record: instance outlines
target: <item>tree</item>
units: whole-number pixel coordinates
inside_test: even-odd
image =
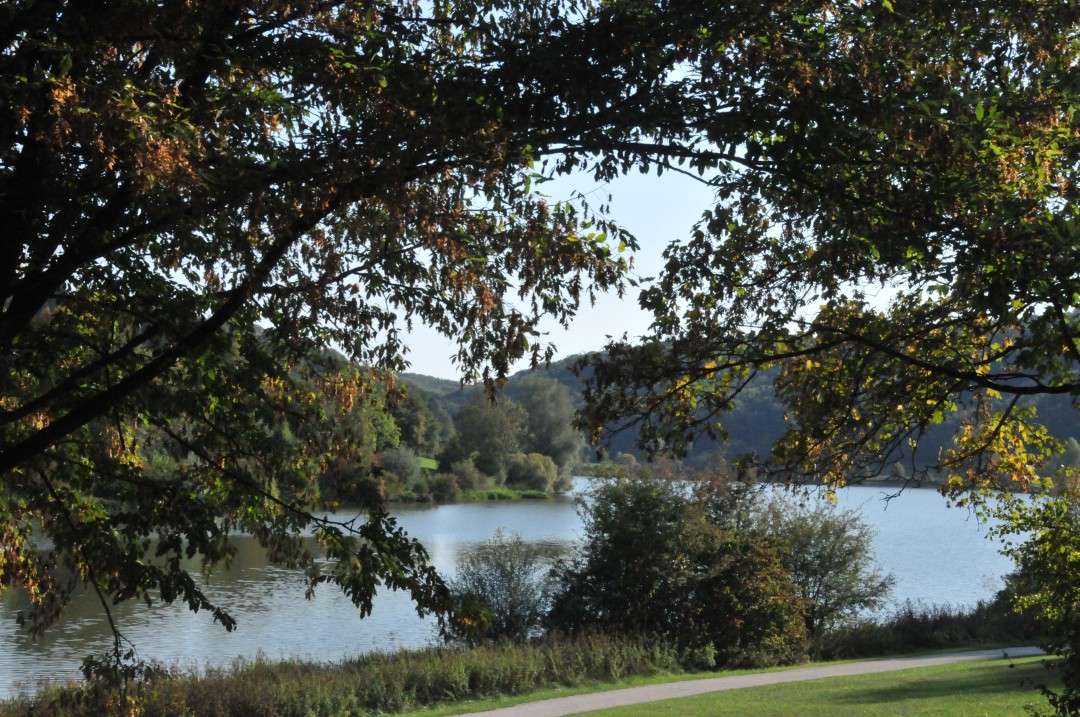
[[[493,397],[479,390],[461,408],[455,418],[456,432],[443,456],[443,463],[457,461],[472,456],[476,467],[486,474],[501,481],[505,479],[512,455],[520,453],[525,430],[525,414],[520,406],[504,396]]]
[[[442,436],[447,424],[452,425],[452,421],[443,409],[437,416],[436,409],[442,409],[433,396],[417,389],[406,387],[404,391],[390,404],[390,410],[396,424],[400,430],[402,443],[416,451],[420,455],[429,457],[437,455],[441,448]]]
[[[385,391],[381,382],[370,381],[364,392],[343,412],[332,403],[322,411],[327,417],[340,415],[340,419],[329,423],[325,429],[336,438],[336,449],[318,480],[320,503],[325,506],[336,506],[343,502],[366,504],[365,495],[384,495],[384,486],[373,476],[378,452],[399,442],[400,432],[387,408]]]
[[[109,599],[155,594],[211,608],[177,558],[186,551],[224,560],[231,530],[251,530],[280,558],[313,564],[295,535],[310,524],[311,481],[324,470],[334,422],[295,373],[308,371],[345,406],[367,379],[404,364],[404,328],[421,321],[458,340],[463,376],[499,382],[517,358],[550,356],[535,327],[543,314],[562,322],[595,290],[620,288],[627,264],[616,248],[636,242],[582,203],[548,202],[532,182],[583,167],[600,182],[630,170],[690,172],[717,186],[719,203],[687,243],[669,249],[669,271],[643,298],[657,312],[656,341],[643,351],[610,347],[619,376],[596,366],[589,417],[638,413],[672,419],[672,432],[647,421],[646,444],[671,446],[726,405],[749,373],[774,363],[794,427],[778,448],[776,465],[836,479],[885,456],[966,395],[1076,390],[1074,204],[1077,139],[1072,131],[1077,9],[1069,2],[872,3],[867,5],[788,0],[769,4],[543,0],[419,4],[376,2],[6,2],[0,10],[0,210],[8,240],[0,245],[0,471],[3,478],[1,584],[22,583],[37,599],[36,624],[53,622],[65,597],[57,575],[68,570]],[[424,566],[423,553],[373,504],[369,524],[316,526],[340,567],[311,579],[339,583],[365,612],[381,579],[435,608],[446,592]],[[1025,462],[1006,449],[1026,435],[1010,402],[999,420],[976,411],[970,446],[994,445],[988,479],[1026,480]],[[134,434],[192,460],[168,482],[147,479]],[[302,365],[330,345],[373,374],[316,372]],[[876,310],[850,287],[904,278],[890,311]],[[144,560],[150,535],[162,535],[160,568]],[[836,381],[806,382],[806,361],[816,370]],[[121,497],[106,504],[97,497],[103,482]],[[297,441],[275,440],[286,420]],[[55,548],[44,555],[35,530]]]
[[[628,6],[577,7],[573,2],[410,4],[394,0],[202,3],[124,1],[107,3],[13,2],[0,7],[0,206],[5,232],[0,258],[0,585],[26,587],[34,605],[27,617],[38,629],[52,623],[79,582],[98,592],[104,609],[120,598],[181,600],[232,626],[227,610],[211,603],[179,558],[201,553],[208,567],[228,558],[232,532],[251,531],[279,562],[309,566],[310,584],[337,583],[365,614],[377,587],[408,589],[422,611],[445,609],[447,594],[418,543],[409,540],[371,495],[365,523],[336,524],[310,514],[317,479],[336,447],[335,424],[368,385],[404,365],[403,329],[421,321],[460,341],[457,359],[465,378],[502,379],[515,359],[551,355],[534,327],[545,314],[565,324],[583,298],[620,285],[626,262],[613,247],[634,240],[580,204],[550,202],[528,187],[543,161],[549,172],[572,170],[596,151],[598,178],[671,155],[679,131],[664,106],[680,92],[670,73],[688,55],[674,24],[661,40],[649,15]],[[167,447],[180,469],[163,477],[147,470],[142,446]],[[321,573],[299,534],[312,529],[334,565]],[[363,369],[312,363],[332,345]],[[124,657],[119,631],[112,661]]]
[[[415,490],[421,477],[422,472],[418,457],[409,447],[394,447],[383,451],[379,456],[378,460],[379,466],[383,473],[400,484],[404,490]]]
[[[1075,649],[1080,643],[1080,579],[1080,504],[1075,493],[1046,491],[1027,500],[1021,498],[1003,501],[996,512],[1000,521],[994,534],[1006,537],[1008,544],[1004,552],[1015,560],[1018,570],[1008,582],[1015,608],[1029,618],[1034,618],[1044,636],[1042,648],[1058,658],[1048,665],[1060,670],[1062,685],[1060,691],[1042,687],[1056,715],[1075,715],[1080,708],[1080,659]]]
[[[1078,8],[1038,0],[1001,7],[996,3],[790,4],[776,10],[769,25],[752,31],[762,61],[749,68],[735,50],[688,82],[719,109],[703,134],[719,147],[734,123],[746,131],[742,147],[712,179],[718,198],[686,240],[668,246],[664,271],[640,301],[655,317],[651,334],[644,342],[616,341],[581,367],[587,382],[582,427],[636,427],[646,450],[683,449],[700,431],[723,433],[722,417],[755,375],[771,371],[788,420],[787,429],[760,467],[783,478],[823,480],[836,485],[871,475],[905,455],[927,430],[960,413],[971,438],[960,451],[920,457],[963,483],[1008,488],[1028,482],[1028,457],[1007,458],[1034,416],[1021,410],[1024,395],[1080,393],[1078,333],[1077,196],[1080,141],[1072,130],[1077,100]]]
[[[806,604],[805,621],[808,634],[812,641],[843,620],[856,616],[859,612],[879,607],[888,596],[895,581],[892,576],[880,573],[874,563],[872,529],[852,510],[839,510],[833,503],[819,502],[809,506],[775,498],[759,509],[755,520],[759,531],[787,544],[783,559],[785,568]]]
[[[735,531],[710,519],[707,505],[693,496],[684,484],[644,477],[608,480],[597,487],[583,505],[584,535],[579,554],[557,568],[550,620],[555,628],[567,630],[604,629],[665,636],[687,649],[710,655],[718,666],[775,664],[801,656],[806,635],[802,617],[803,605],[784,569],[777,542]]]
[[[521,488],[547,492],[551,492],[555,487],[558,477],[557,466],[549,456],[538,453],[518,453],[510,456],[507,467],[506,485],[513,488]]]
[[[466,620],[456,630],[458,637],[474,643],[479,640],[504,640],[523,641],[535,635],[541,628],[546,611],[548,596],[548,580],[543,564],[535,550],[529,547],[517,533],[506,534],[500,528],[491,539],[459,558],[456,576],[449,582],[454,599],[466,608],[461,611]]]
[[[584,445],[584,437],[574,425],[574,413],[573,396],[567,387],[554,379],[530,374],[516,384],[516,398],[526,413],[527,433],[523,450],[529,453],[537,453],[550,457],[558,468],[560,487],[564,489],[569,487],[573,469]]]
[[[633,633],[666,632],[675,620],[669,616],[676,602],[676,580],[668,573],[679,569],[676,560],[686,505],[670,484],[653,481],[633,482],[619,478],[617,483],[607,481],[595,487],[595,494],[586,497],[581,510],[584,523],[583,541],[577,554],[558,569],[552,612],[553,625],[562,628],[579,628],[593,624]]]
[[[1077,262],[1080,137],[1076,133],[1080,7],[1035,1],[1020,3],[861,3],[772,7],[773,29],[746,34],[772,62],[747,68],[736,51],[690,82],[721,109],[704,133],[718,147],[741,147],[726,169],[711,177],[718,198],[688,238],[667,248],[665,270],[640,300],[654,314],[653,332],[644,342],[616,341],[580,367],[587,384],[580,426],[635,430],[645,451],[684,450],[700,432],[724,435],[723,417],[755,375],[772,372],[788,425],[757,469],[790,482],[819,481],[834,487],[867,478],[904,459],[911,479],[928,470],[945,475],[948,499],[978,505],[1043,485],[1039,467],[1060,449],[1023,399],[1043,395],[1080,396],[1080,266]],[[958,426],[953,445],[927,456],[917,448],[930,429],[951,420]],[[721,138],[735,122],[748,131],[743,144],[726,145]]]

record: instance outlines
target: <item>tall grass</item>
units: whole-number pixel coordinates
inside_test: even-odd
[[[541,688],[610,682],[633,676],[681,672],[679,651],[659,640],[593,635],[572,638],[550,638],[538,643],[492,645],[471,649],[435,648],[391,654],[374,654],[330,665],[296,661],[276,662],[261,660],[158,678],[135,686],[126,696],[73,687],[55,689],[0,704],[1,717],[57,716],[77,717],[127,713],[133,704],[145,717],[231,717],[254,714],[281,717],[312,717],[398,713],[440,703],[527,693]]]
[[[936,605],[931,606],[907,601],[889,615],[875,619],[861,619],[837,628],[822,636],[815,647],[814,659],[834,659],[868,657],[941,649],[1004,645],[1035,644],[1041,637],[1038,626],[1034,621],[1012,611],[1005,595],[991,601],[981,601],[971,608]]]
[[[534,643],[486,645],[471,649],[441,647],[387,654],[375,653],[334,664],[257,659],[224,667],[174,673],[163,672],[121,694],[88,686],[52,687],[34,695],[0,702],[0,717],[80,717],[139,714],[148,717],[234,717],[253,714],[280,717],[355,717],[411,711],[438,704],[529,693],[541,689],[613,682],[630,677],[701,669],[697,655],[680,650],[661,638],[590,635],[549,637]],[[828,633],[817,646],[817,658],[867,657],[939,649],[1038,642],[1034,624],[1010,612],[1006,600],[1000,599],[967,610],[907,602],[886,618],[858,621]]]

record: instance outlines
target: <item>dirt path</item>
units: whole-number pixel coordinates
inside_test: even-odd
[[[876,673],[970,661],[1032,656],[1042,654],[1036,647],[1021,647],[1002,650],[984,650],[922,656],[894,658],[839,664],[826,664],[787,670],[666,683],[551,699],[483,712],[467,713],[475,717],[483,716],[504,717],[558,717],[601,709],[703,694],[713,692],[842,676]]]

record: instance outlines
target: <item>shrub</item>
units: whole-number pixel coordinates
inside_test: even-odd
[[[421,477],[421,470],[419,460],[415,453],[407,447],[385,449],[379,456],[378,461],[383,472],[395,474],[408,489],[415,489]]]
[[[506,485],[513,488],[534,490],[546,492],[552,491],[558,478],[558,469],[555,463],[550,457],[537,453],[522,454],[518,453],[511,456],[508,462]]]
[[[461,489],[458,484],[456,477],[451,474],[440,473],[434,476],[429,482],[429,489],[435,501],[440,502],[456,502],[461,497]]]
[[[454,462],[450,465],[450,473],[456,476],[458,485],[461,489],[465,491],[478,489],[486,487],[490,484],[490,479],[481,472],[475,465],[474,460],[470,457]]]
[[[809,504],[801,504],[789,499],[774,498],[755,515],[756,531],[784,542],[783,562],[800,595],[806,602],[806,627],[812,641],[823,632],[884,604],[896,579],[891,575],[883,575],[875,565],[872,544],[873,530],[852,510],[842,510],[830,503],[819,501]]]
[[[546,610],[549,589],[543,563],[536,550],[525,544],[518,533],[504,534],[500,528],[489,541],[459,558],[456,577],[448,583],[459,607],[460,616],[451,627],[451,637],[473,644],[486,640],[525,640],[539,632]]]
[[[558,567],[550,624],[571,631],[591,628],[660,635],[699,655],[715,651],[718,666],[763,665],[799,659],[804,653],[806,636],[802,610],[803,605],[785,571],[776,543],[740,534],[711,520],[706,505],[692,496],[682,483],[641,478],[606,482],[596,487],[584,505],[585,533],[580,555]]]

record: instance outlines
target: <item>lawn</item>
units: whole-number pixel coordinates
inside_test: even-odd
[[[940,717],[978,717],[1004,715],[1027,716],[1029,706],[1045,707],[1046,702],[1038,690],[1039,683],[1055,684],[1053,673],[1046,670],[1040,658],[1027,658],[1010,662],[1006,660],[957,664],[851,677],[833,678],[765,687],[744,689],[588,713],[594,717],[684,717],[701,715],[711,717],[905,717],[917,715]]]

